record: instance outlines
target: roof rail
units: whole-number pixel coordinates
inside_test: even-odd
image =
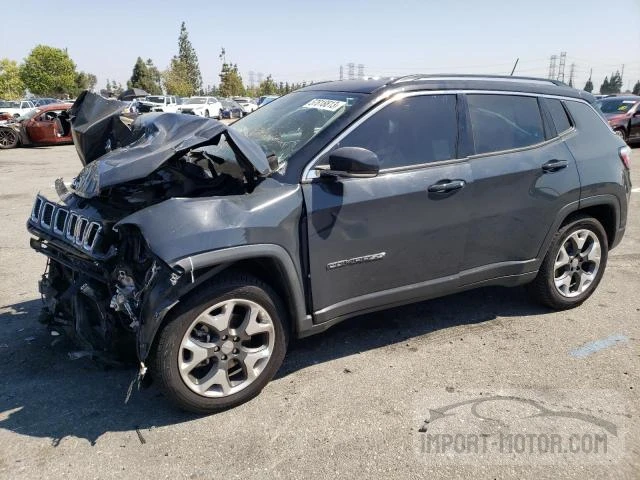
[[[558,86],[568,86],[564,83],[557,80],[534,77],[495,75],[461,74],[413,74],[400,77],[388,83],[393,84],[412,82],[428,81],[443,80],[459,80],[470,79],[488,81],[506,81],[526,83],[551,84]]]

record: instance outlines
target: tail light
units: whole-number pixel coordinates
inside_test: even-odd
[[[631,157],[631,149],[629,146],[619,147],[619,156],[624,165],[627,169],[630,169]]]

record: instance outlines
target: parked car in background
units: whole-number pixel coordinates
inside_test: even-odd
[[[8,113],[12,114],[16,118],[27,113],[35,108],[35,105],[31,101],[27,100],[21,100],[17,101],[6,101],[0,102],[0,113]]]
[[[251,113],[259,107],[257,105],[252,99],[244,97],[234,97],[233,100],[241,106],[244,115]]]
[[[157,96],[151,95],[139,100],[138,101],[138,109],[139,113],[156,112],[177,112],[178,106],[178,101],[176,96]]]
[[[73,143],[69,119],[66,112],[72,106],[71,102],[63,104],[52,104],[28,111],[25,115],[19,117],[14,121],[0,126],[0,149],[14,148],[20,145],[25,146],[56,145]]]
[[[0,113],[0,124],[3,124],[8,122],[9,121],[14,119],[13,115],[10,113]]]
[[[182,104],[178,107],[177,112],[180,113],[196,115],[208,118],[212,117],[220,119],[222,114],[222,109],[223,107],[220,101],[215,97],[200,96],[198,97],[193,97],[184,99]]]
[[[269,103],[278,98],[280,97],[276,95],[265,95],[260,97],[259,98],[257,103],[258,107],[260,107]]]
[[[599,99],[597,104],[613,130],[618,135],[624,140],[629,143],[640,141],[640,96],[628,95],[619,95],[617,96],[611,96]]]
[[[48,98],[44,97],[46,98],[34,98],[30,99],[34,105],[34,106],[39,107],[51,104],[56,104],[62,102],[58,99],[52,98]]]
[[[229,99],[220,99],[222,106],[221,114],[221,118],[225,119],[242,118],[244,115],[244,111],[240,105],[233,100]]]

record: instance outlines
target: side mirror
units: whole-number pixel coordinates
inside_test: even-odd
[[[364,148],[358,147],[342,147],[333,151],[329,157],[329,169],[323,168],[318,169],[321,176],[326,176],[348,178],[370,178],[378,175],[380,167],[378,156],[373,152]]]

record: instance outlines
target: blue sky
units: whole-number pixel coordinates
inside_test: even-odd
[[[624,88],[640,79],[640,0],[617,0],[613,9],[607,9],[603,0],[460,0],[438,1],[429,0],[363,1],[338,0],[202,1],[87,1],[65,0],[60,2],[19,0],[3,10],[0,32],[0,58],[7,57],[21,61],[38,42],[66,49],[81,70],[97,74],[101,88],[107,78],[125,83],[138,56],[151,59],[163,70],[177,51],[177,39],[181,21],[186,22],[190,38],[197,52],[205,84],[217,84],[221,62],[218,57],[221,46],[225,47],[228,59],[237,63],[246,84],[249,71],[271,73],[276,80],[291,81],[337,79],[340,64],[364,63],[366,75],[399,75],[413,73],[509,73],[516,58],[521,57],[516,74],[547,77],[550,55],[567,51],[565,74],[567,82],[571,63],[575,63],[575,85],[583,87],[592,67],[596,91],[606,75],[625,63]]]

